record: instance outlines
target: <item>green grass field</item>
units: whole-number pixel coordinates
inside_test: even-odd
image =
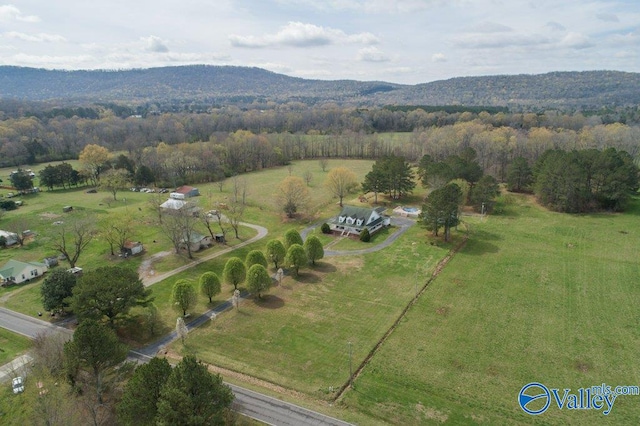
[[[348,342],[352,342],[354,366],[360,363],[413,297],[420,283],[420,274],[428,274],[445,254],[450,246],[430,245],[423,230],[415,226],[383,254],[377,253],[360,256],[343,256],[323,259],[315,268],[303,269],[300,277],[286,277],[281,286],[274,287],[263,300],[246,300],[238,310],[224,314],[208,325],[193,332],[189,337],[186,350],[195,353],[204,360],[226,368],[243,372],[322,399],[330,399],[334,393],[348,378]],[[176,350],[182,350],[182,343],[175,343]]]
[[[625,214],[568,215],[549,212],[537,207],[529,197],[507,196],[509,202],[504,215],[488,217],[485,221],[470,220],[471,235],[468,244],[446,267],[356,381],[356,389],[348,393],[343,402],[351,408],[388,423],[512,424],[541,422],[551,424],[635,424],[640,414],[639,397],[620,395],[608,417],[595,410],[570,411],[552,406],[542,415],[534,417],[524,413],[517,403],[518,392],[526,384],[537,380],[550,388],[573,389],[606,383],[610,385],[638,385],[640,381],[637,350],[640,344],[640,290],[638,286],[640,234],[638,223],[640,203],[637,199],[633,210]]]
[[[3,365],[25,352],[31,347],[31,342],[28,338],[8,331],[0,328],[0,365]]]
[[[108,246],[98,235],[81,256],[77,265],[87,269],[116,264],[130,268],[138,268],[145,258],[159,252],[172,250],[171,244],[157,224],[155,216],[150,209],[149,199],[155,195],[124,190],[117,194],[117,201],[107,205],[104,200],[110,195],[101,191],[95,194],[86,194],[86,188],[73,189],[48,191],[21,197],[25,204],[17,210],[6,213],[0,221],[0,229],[7,223],[20,220],[37,235],[23,247],[14,247],[0,250],[0,265],[12,258],[24,261],[41,261],[45,256],[56,255],[51,248],[52,233],[56,231],[56,221],[68,221],[77,216],[87,216],[97,223],[115,213],[123,213],[132,220],[135,230],[133,237],[145,244],[146,254],[126,259],[110,257]],[[304,225],[321,217],[335,215],[339,210],[330,193],[323,184],[326,173],[322,171],[318,161],[302,161],[292,163],[291,168],[283,167],[245,174],[239,177],[246,182],[248,207],[242,220],[269,228],[269,234],[265,239],[239,251],[191,269],[177,277],[173,277],[153,286],[154,297],[164,321],[164,330],[170,329],[175,319],[169,300],[173,283],[179,278],[193,279],[195,283],[203,272],[211,270],[221,274],[224,263],[229,256],[245,256],[250,249],[263,249],[269,239],[281,237],[288,228],[295,227],[301,230]],[[308,170],[312,173],[313,179],[310,186],[312,201],[300,220],[288,221],[275,203],[274,194],[279,183],[290,174],[300,176]],[[33,316],[42,310],[40,298],[40,279],[28,284],[0,289],[0,303],[9,308]],[[227,203],[232,193],[233,182],[229,178],[221,191],[217,184],[212,183],[197,185],[202,195],[195,200],[205,210],[215,208],[217,203]],[[328,170],[333,167],[344,166],[355,172],[361,180],[374,163],[369,160],[330,160]],[[152,265],[157,274],[188,264],[189,260],[184,256],[170,255]],[[240,240],[235,240],[232,229],[228,229],[229,245],[234,245],[255,235],[252,229],[240,227]],[[202,299],[193,312],[194,316],[212,307]],[[218,299],[218,303],[231,296],[231,289],[225,287]],[[222,247],[215,247],[193,255],[196,259]],[[68,205],[74,206],[74,212],[62,213],[62,207]],[[12,169],[0,169],[0,176],[8,175]],[[206,229],[202,225],[198,231],[206,233]],[[65,261],[58,267],[68,267]],[[140,337],[145,343],[149,337],[145,338]],[[40,168],[34,167],[36,173]]]
[[[449,263],[411,309],[337,405],[343,409],[344,417],[363,424],[447,424],[524,424],[538,422],[553,424],[635,424],[640,414],[639,396],[619,396],[609,417],[599,411],[550,409],[536,418],[525,414],[517,404],[518,391],[526,384],[537,380],[551,388],[581,388],[604,383],[611,385],[640,385],[637,349],[640,345],[639,228],[640,200],[635,200],[631,210],[623,214],[566,215],[546,211],[525,195],[506,195],[501,198],[502,215],[464,217],[471,234],[468,243]],[[452,247],[432,238],[416,225],[386,250],[366,255],[324,258],[315,268],[303,269],[300,277],[288,277],[261,300],[247,299],[237,311],[228,312],[190,334],[185,348],[178,342],[171,347],[179,353],[194,353],[204,361],[291,389],[318,401],[330,401],[349,375],[349,345],[351,341],[353,367],[359,365],[415,294],[419,284],[425,282],[436,264]],[[271,238],[280,238],[289,227],[298,229],[336,214],[340,208],[322,184],[324,176],[317,161],[294,162],[291,173],[300,176],[308,169],[313,173],[313,201],[304,218],[289,222],[273,203],[275,188],[290,172],[286,167],[241,175],[247,183],[248,207],[243,220],[269,228],[267,238],[225,256],[207,262],[151,287],[163,319],[162,331],[170,331],[176,319],[168,298],[176,278],[195,280],[208,269],[220,273],[228,256],[244,257],[250,249],[262,249]],[[122,192],[120,205],[100,206],[104,194],[86,194],[81,189],[33,195],[18,212],[33,220],[32,228],[42,236],[63,205],[71,204],[98,218],[115,211],[130,212],[144,242],[157,240],[147,246],[147,256],[171,247],[147,210],[149,194]],[[32,315],[39,309],[39,282],[21,288],[0,289],[5,305]],[[109,258],[106,246],[97,240],[78,264],[91,267],[118,262],[136,268],[143,258],[124,261]],[[0,263],[13,256],[23,260],[39,259],[47,253],[46,240],[39,239],[25,247],[0,251]],[[228,181],[221,192],[215,184],[200,185],[202,208],[210,208],[229,199],[232,184]],[[372,161],[331,160],[329,167],[343,165],[355,171],[360,179],[371,169]],[[231,296],[231,286],[226,286],[211,306],[201,297],[193,317]],[[186,260],[173,256],[155,266],[160,272],[183,264]],[[335,244],[331,249],[358,249],[360,242],[348,240]],[[402,203],[418,206],[425,190],[419,189]],[[243,230],[242,239],[251,238],[253,230]],[[326,245],[333,241],[316,231]],[[12,219],[13,212],[3,218],[0,225]],[[359,206],[357,197],[345,201]],[[388,238],[382,233],[375,242]],[[138,340],[149,340],[141,333]]]

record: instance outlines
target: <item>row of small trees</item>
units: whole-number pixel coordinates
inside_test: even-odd
[[[266,253],[259,250],[249,251],[244,261],[238,257],[230,257],[225,264],[222,274],[222,281],[216,273],[209,271],[202,274],[198,282],[200,293],[208,298],[210,304],[215,296],[221,292],[221,282],[234,286],[234,290],[244,283],[250,292],[261,298],[262,293],[268,290],[272,284],[272,278],[268,271],[268,265],[270,261],[276,270],[283,266],[290,268],[298,275],[299,269],[324,257],[324,252],[322,244],[318,237],[310,235],[304,243],[297,230],[291,229],[284,234],[284,243],[278,239],[268,241],[266,248]],[[176,309],[182,312],[183,316],[196,305],[198,293],[195,284],[186,279],[179,279],[174,285],[171,298]]]

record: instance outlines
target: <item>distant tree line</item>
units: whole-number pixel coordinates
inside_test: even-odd
[[[146,113],[112,104],[96,105],[89,107],[50,108],[37,114],[22,109],[12,112],[0,109],[0,166],[15,166],[76,158],[86,144],[98,144],[111,150],[128,152],[134,159],[147,147],[207,142],[218,144],[231,151],[237,146],[238,135],[252,134],[250,146],[252,155],[258,155],[266,149],[269,154],[260,156],[263,167],[271,162],[270,157],[289,159],[324,157],[378,158],[390,154],[402,155],[415,162],[425,153],[435,156],[430,145],[471,145],[477,151],[482,165],[485,149],[480,146],[488,143],[508,145],[503,150],[522,151],[532,139],[534,145],[542,143],[546,145],[538,154],[549,148],[567,149],[611,146],[628,151],[628,140],[638,140],[638,127],[613,121],[606,111],[601,115],[565,114],[553,111],[541,113],[490,112],[471,109],[435,111],[426,107],[366,108],[348,108],[331,104],[315,107],[292,102],[284,105],[261,105],[261,109],[229,107],[213,108],[203,113],[160,113],[150,108]],[[404,132],[412,136],[398,140],[384,136],[389,132]],[[242,167],[242,164],[231,164],[231,168]],[[237,160],[232,151],[230,160]]]

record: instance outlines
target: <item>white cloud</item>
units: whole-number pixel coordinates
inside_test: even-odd
[[[0,22],[20,21],[23,22],[39,22],[40,18],[36,16],[30,15],[23,15],[18,8],[12,5],[0,5]]]
[[[512,32],[513,30],[512,28],[499,23],[491,22],[484,22],[477,25],[472,28],[472,32],[479,33],[495,33]]]
[[[380,14],[389,13],[410,13],[428,9],[445,3],[445,0],[326,0],[322,1],[314,0],[277,0],[277,2],[286,6],[292,6],[290,5],[312,8],[324,11],[356,11],[360,13]]]
[[[617,15],[610,13],[599,13],[595,16],[600,20],[601,20],[605,22],[620,22],[620,21]]]
[[[380,50],[374,46],[370,46],[359,50],[356,56],[357,61],[370,62],[387,62],[391,59]]]
[[[551,41],[548,37],[536,34],[499,33],[464,33],[453,38],[453,43],[456,47],[477,49],[482,48],[501,48],[513,46],[537,46],[549,44]]]
[[[561,24],[556,22],[550,21],[552,22],[547,22],[545,25],[546,28],[548,28],[553,31],[564,31],[567,29]]]
[[[263,63],[257,63],[247,64],[250,66],[266,69],[278,73],[288,73],[292,71],[292,68],[286,64],[269,62],[265,62]]]
[[[630,51],[626,50],[628,51],[620,51],[615,53],[614,56],[617,58],[622,58],[620,59],[629,58],[635,58],[639,55],[634,51]]]
[[[169,49],[165,43],[161,38],[152,35],[148,37],[142,37],[141,39],[145,44],[145,50],[151,52],[164,53],[169,51]]]
[[[317,25],[298,22],[289,22],[286,26],[282,27],[277,33],[264,35],[259,37],[253,36],[230,35],[229,39],[232,45],[236,47],[261,48],[279,46],[308,47],[323,46],[338,43],[346,43],[373,44],[378,42],[377,37],[370,33],[365,32],[356,34],[349,35],[341,30]]]
[[[447,60],[446,56],[442,53],[434,53],[431,58],[432,62],[446,62]]]
[[[59,35],[54,35],[42,33],[36,34],[27,34],[19,32],[12,31],[3,34],[4,37],[10,39],[14,39],[31,42],[63,42],[67,40],[64,37]]]
[[[583,49],[591,47],[594,45],[590,40],[589,37],[580,33],[570,32],[561,40],[560,45],[564,47],[567,47],[575,49]]]
[[[615,45],[630,45],[634,46],[636,45],[640,45],[640,33],[631,32],[624,34],[616,34],[612,36],[610,41]]]

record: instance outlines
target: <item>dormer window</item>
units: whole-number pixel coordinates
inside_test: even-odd
[[[358,226],[361,226],[363,222],[363,219],[359,219],[356,221],[356,225]]]
[[[345,220],[345,216],[339,216],[339,223],[343,223]]]

